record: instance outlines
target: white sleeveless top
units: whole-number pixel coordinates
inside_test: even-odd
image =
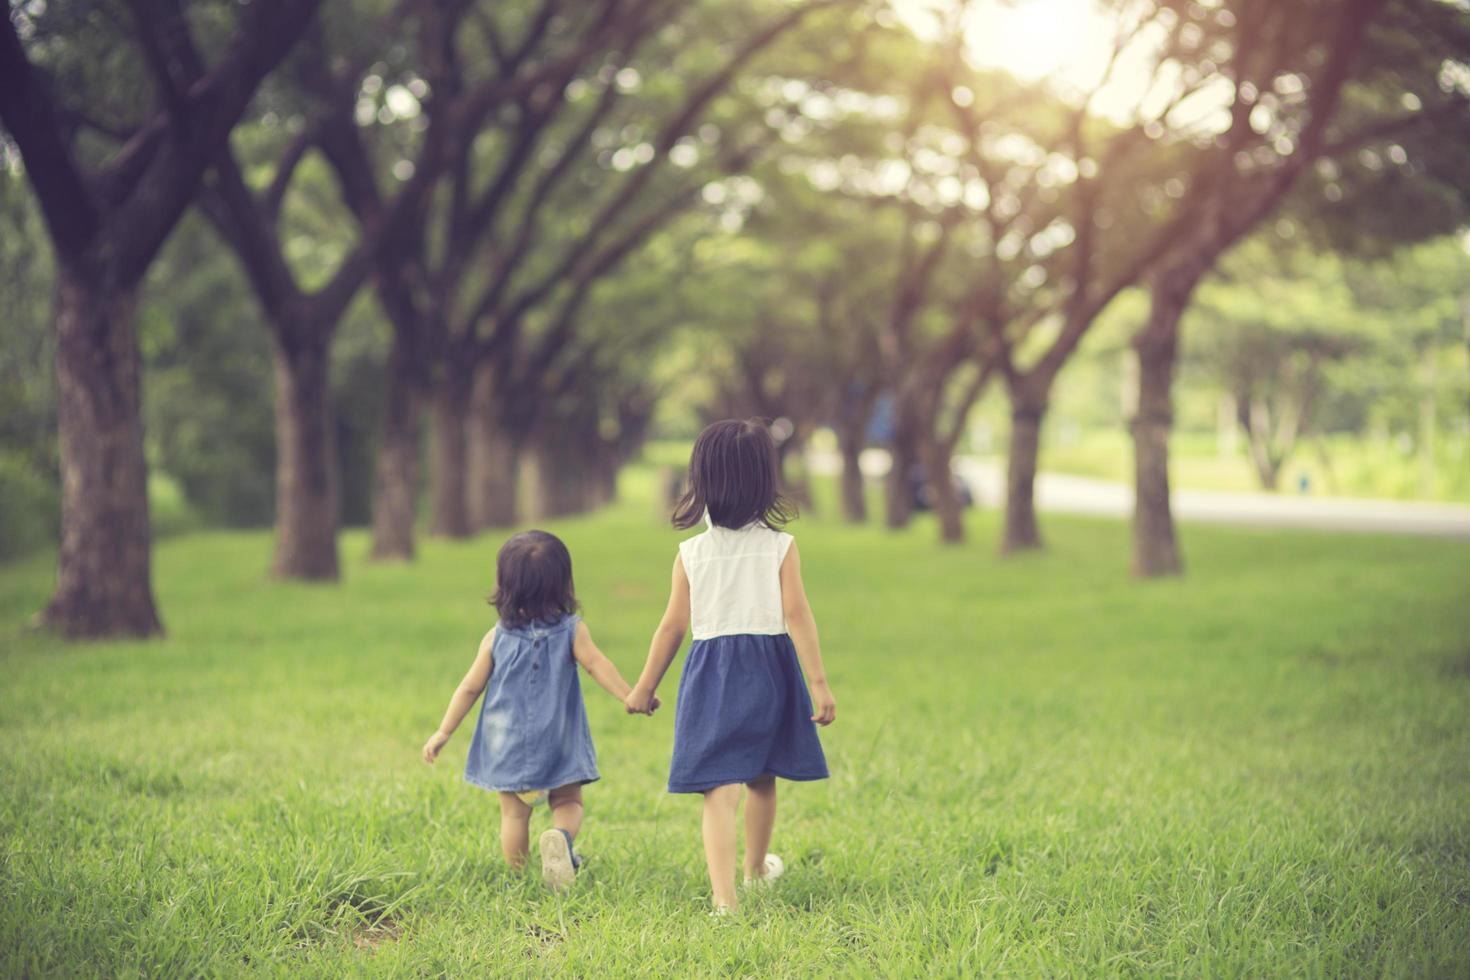
[[[680,555],[690,586],[691,627],[693,639],[698,640],[733,634],[783,634],[787,632],[778,573],[794,537],[756,524],[737,530],[714,526],[706,516],[707,531],[680,543]]]

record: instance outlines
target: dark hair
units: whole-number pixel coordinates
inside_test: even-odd
[[[498,553],[496,567],[496,586],[488,601],[496,608],[503,625],[515,629],[534,621],[549,622],[577,611],[578,605],[574,591],[571,557],[564,543],[554,535],[540,530],[530,530],[514,535],[505,542]]]
[[[700,523],[707,510],[711,523],[721,527],[739,529],[755,522],[776,530],[796,516],[795,508],[779,491],[776,445],[768,429],[759,421],[723,420],[708,425],[695,441],[689,466],[687,488],[677,504],[672,517],[673,527],[686,530]]]

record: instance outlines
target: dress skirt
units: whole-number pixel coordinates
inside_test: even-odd
[[[722,785],[747,783],[767,773],[798,782],[826,778],[829,772],[812,716],[811,702],[793,644],[787,634],[732,634],[694,641],[686,660],[677,695],[673,757],[668,785],[670,793],[702,792]]]

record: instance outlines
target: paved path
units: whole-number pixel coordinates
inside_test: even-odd
[[[1176,490],[1173,496],[1174,514],[1182,521],[1269,527],[1286,527],[1444,537],[1470,538],[1470,505],[1224,491]],[[1044,472],[1038,475],[1036,493],[1039,510],[1124,518],[1131,517],[1133,501],[1132,487],[1109,481]],[[957,456],[955,469],[971,488],[983,506],[996,508],[1004,502],[1004,466],[997,460]],[[814,469],[835,471],[841,463],[835,454],[813,458]],[[886,469],[886,459],[871,458],[875,469]]]
[[[1470,506],[1449,504],[1225,491],[1175,490],[1172,507],[1179,520],[1272,527],[1288,527],[1470,538]],[[1133,492],[1130,486],[1091,478],[1043,473],[1037,479],[1037,505],[1042,510],[1124,517],[1132,514]],[[988,505],[1000,505],[1004,498],[1004,475],[1001,463],[969,457],[956,460],[956,469]]]

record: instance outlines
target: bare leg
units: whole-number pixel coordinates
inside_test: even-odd
[[[765,872],[765,863],[776,817],[777,797],[776,781],[774,775],[766,774],[747,784],[749,795],[745,807],[746,845],[744,859],[744,873],[748,878],[761,878]]]
[[[555,828],[567,831],[572,837],[576,837],[581,827],[584,812],[581,784],[570,784],[549,791],[548,803],[552,813],[552,821]]]
[[[529,849],[529,822],[532,810],[513,793],[501,792],[499,796],[501,807],[501,818],[500,835],[503,852],[507,862],[512,867],[518,869],[523,866]]]
[[[704,795],[703,824],[703,836],[714,906],[734,910],[738,903],[735,885],[736,841],[735,821],[742,790],[740,784],[731,784],[706,791]]]

